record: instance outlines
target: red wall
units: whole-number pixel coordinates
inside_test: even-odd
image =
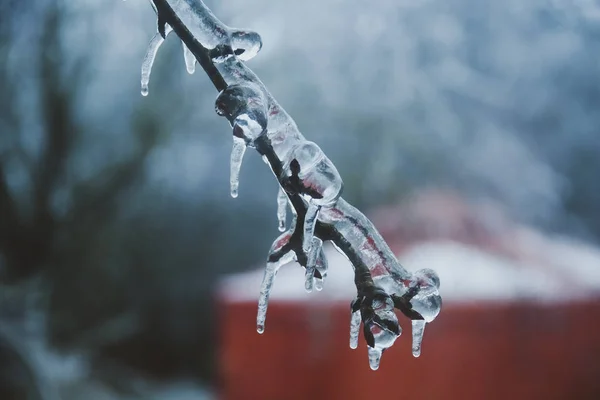
[[[384,353],[379,371],[369,370],[366,348],[362,338],[358,350],[349,349],[349,304],[338,304],[327,306],[316,303],[273,303],[269,309],[265,334],[259,335],[255,330],[256,302],[227,304],[222,300],[221,309],[219,356],[220,398],[234,400],[353,399],[600,399],[600,301],[558,306],[516,303],[512,304],[450,305],[444,307],[438,319],[426,328],[421,358],[416,359],[411,356],[410,322],[401,318],[400,323],[405,330],[392,349]]]

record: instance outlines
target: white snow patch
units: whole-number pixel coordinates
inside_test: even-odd
[[[566,301],[600,294],[600,250],[570,239],[550,239],[539,235],[544,245],[532,247],[534,255],[521,259],[493,254],[472,246],[449,240],[437,240],[418,243],[399,256],[399,261],[413,271],[423,268],[432,268],[439,274],[441,281],[440,292],[445,302],[526,300],[545,301]],[[311,301],[318,302],[336,300],[349,302],[356,294],[353,278],[353,270],[348,260],[327,244],[325,251],[329,264],[329,273],[322,292],[306,293],[304,289],[304,270],[296,263],[291,263],[281,268],[277,276],[271,296],[272,301]],[[264,270],[258,270],[228,276],[221,282],[220,295],[228,302],[257,301]],[[525,246],[529,244],[523,236]]]

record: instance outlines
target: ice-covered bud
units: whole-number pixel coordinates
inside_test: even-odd
[[[401,332],[394,310],[394,304],[388,296],[384,301],[378,300],[374,300],[372,306],[375,315],[374,324],[366,325],[365,329],[368,329],[373,339],[373,346],[369,345],[368,351],[369,357],[369,362],[371,369],[376,370],[379,368],[380,361],[383,351],[391,347]],[[397,331],[389,328],[393,326],[397,326]]]
[[[411,286],[416,287],[416,293],[410,301],[413,310],[419,313],[427,323],[432,322],[437,316],[441,310],[442,302],[439,292],[440,281],[436,272],[430,269],[422,269],[414,273],[411,279]]]
[[[432,290],[439,289],[440,285],[440,279],[438,275],[434,270],[427,268],[416,271],[413,275],[413,280],[417,281],[418,285],[424,289],[428,288]]]
[[[216,100],[215,107],[217,114],[226,117],[233,127],[233,134],[238,137],[245,139],[247,143],[250,143],[266,130],[267,122],[267,100],[262,90],[257,86],[253,84],[246,84],[242,85],[232,85],[222,91],[218,96]]]
[[[249,60],[258,54],[262,47],[262,40],[259,34],[252,31],[235,30],[231,32],[231,46],[234,51],[234,54],[238,56],[241,60],[245,61]]]
[[[430,269],[422,269],[414,273],[410,280],[409,289],[416,292],[410,300],[412,310],[418,313],[423,319],[412,319],[412,352],[414,357],[419,357],[421,353],[421,347],[426,323],[432,322],[441,311],[442,301],[441,297],[439,293],[440,280],[436,272]]]
[[[365,339],[368,345],[369,362],[371,369],[375,370],[379,368],[381,357],[384,351],[392,346],[397,338],[401,333],[401,329],[394,311],[394,304],[392,298],[379,288],[372,287],[354,300],[351,306],[352,314],[350,336],[350,348],[356,348],[358,344],[358,335],[361,319],[363,323],[363,331]]]
[[[284,164],[279,179],[281,184],[289,192],[301,195],[306,201],[308,206],[306,210],[303,230],[302,247],[304,253],[309,256],[319,249],[313,247],[313,237],[316,224],[321,207],[330,207],[334,205],[342,194],[343,183],[338,171],[333,164],[325,155],[321,149],[313,142],[303,140],[291,148],[284,158]],[[307,267],[314,267],[311,262]],[[314,256],[308,259],[313,260]]]
[[[343,182],[339,173],[331,161],[327,158],[322,150],[314,142],[308,141],[303,141],[292,149],[287,158],[284,168],[285,179],[292,180],[290,183],[292,190],[311,199],[313,204],[317,206],[330,206],[334,204],[341,195],[343,187]],[[295,177],[299,180],[296,182],[292,181]]]
[[[229,39],[218,44],[209,51],[209,55],[214,63],[222,63],[230,59],[231,57],[236,56],[242,61],[246,61],[252,58],[259,52],[262,47],[262,39],[258,33],[250,31],[234,30],[228,31]]]
[[[254,140],[266,131],[267,121],[267,101],[263,92],[257,85],[250,83],[242,85],[232,85],[223,90],[218,96],[215,103],[215,109],[218,115],[226,117],[231,124],[233,129],[233,144],[230,165],[230,188],[231,196],[235,198],[238,194],[239,180],[239,176],[245,150],[248,145],[252,146]]]

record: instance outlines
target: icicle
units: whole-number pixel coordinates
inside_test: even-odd
[[[277,271],[281,266],[293,261],[295,256],[293,252],[289,252],[281,257],[278,261],[267,263],[267,265],[261,286],[261,289],[258,303],[257,324],[257,332],[261,334],[264,333],[266,316],[269,298]]]
[[[312,292],[314,286],[315,280],[315,274],[317,263],[317,259],[321,252],[322,244],[322,240],[316,237],[313,237],[312,245],[308,255],[307,253],[307,262],[305,274],[305,288],[308,293]]]
[[[423,320],[412,320],[412,353],[414,357],[419,357],[421,353],[421,346],[426,322]]]
[[[371,369],[376,371],[379,367],[381,359],[382,354],[382,350],[376,348],[368,347],[369,364]]]
[[[351,312],[350,338],[350,348],[355,350],[358,346],[359,333],[361,322],[361,315],[360,311]]]
[[[315,289],[318,291],[322,291],[324,286],[324,279],[322,278],[320,279],[316,279],[315,282]]]
[[[321,248],[319,252],[318,251],[319,256],[318,256],[316,264],[316,269],[320,272],[321,278],[315,280],[315,289],[320,292],[323,288],[325,279],[327,275],[328,269],[328,265],[326,257],[324,252],[322,248],[322,242],[321,244]]]
[[[281,187],[278,192],[277,201],[277,208],[278,228],[280,232],[285,232],[286,215],[288,202],[287,194]]]
[[[312,247],[311,252],[312,250],[312,255],[310,259],[309,260],[309,265],[311,266],[315,266],[316,268],[317,264],[318,258],[321,253],[323,244],[323,241],[319,238],[315,236],[313,236]],[[313,235],[314,233],[314,228],[313,230]]]
[[[303,240],[302,246],[303,250],[307,255],[310,251],[312,246],[315,226],[320,208],[320,206],[316,205],[309,201],[309,205],[306,212],[304,225]]]
[[[165,40],[160,33],[156,33],[152,38],[148,46],[147,51],[144,58],[141,69],[141,93],[144,97],[148,95],[148,85],[150,80],[150,76],[153,64],[158,50],[164,41]],[[171,32],[171,28],[168,24],[165,27],[165,37]]]
[[[237,198],[238,194],[239,180],[240,171],[243,159],[244,154],[246,150],[246,144],[243,138],[233,137],[233,145],[231,154],[230,165],[230,191],[232,198]]]
[[[182,42],[183,52],[186,69],[189,74],[193,74],[195,71],[196,58],[182,40]]]
[[[313,267],[307,267],[305,270],[305,289],[307,293],[311,293],[313,291],[314,283],[314,278],[315,268]]]

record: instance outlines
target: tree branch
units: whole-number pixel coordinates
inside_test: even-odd
[[[373,225],[363,214],[340,197],[343,185],[337,169],[316,144],[305,139],[299,131],[294,121],[277,102],[258,78],[243,62],[256,54],[262,45],[257,33],[231,29],[216,18],[201,0],[152,0],[158,15],[158,30],[165,38],[168,24],[196,58],[220,93],[216,102],[216,113],[227,118],[233,127],[234,143],[232,154],[232,195],[237,197],[237,180],[245,147],[255,148],[270,166],[281,187],[286,193],[295,216],[291,229],[283,234],[274,242],[269,254],[260,296],[257,321],[258,331],[263,332],[268,300],[277,269],[294,258],[306,268],[306,289],[312,290],[314,278],[323,280],[326,263],[321,247],[323,241],[331,241],[354,265],[357,296],[352,304],[351,347],[356,347],[361,319],[364,325],[364,333],[369,349],[370,368],[377,369],[383,351],[392,345],[400,331],[394,311],[394,306],[418,324],[413,324],[413,355],[419,356],[424,322],[431,322],[440,312],[439,279],[434,271],[424,270],[411,274],[400,265],[390,249]]]

